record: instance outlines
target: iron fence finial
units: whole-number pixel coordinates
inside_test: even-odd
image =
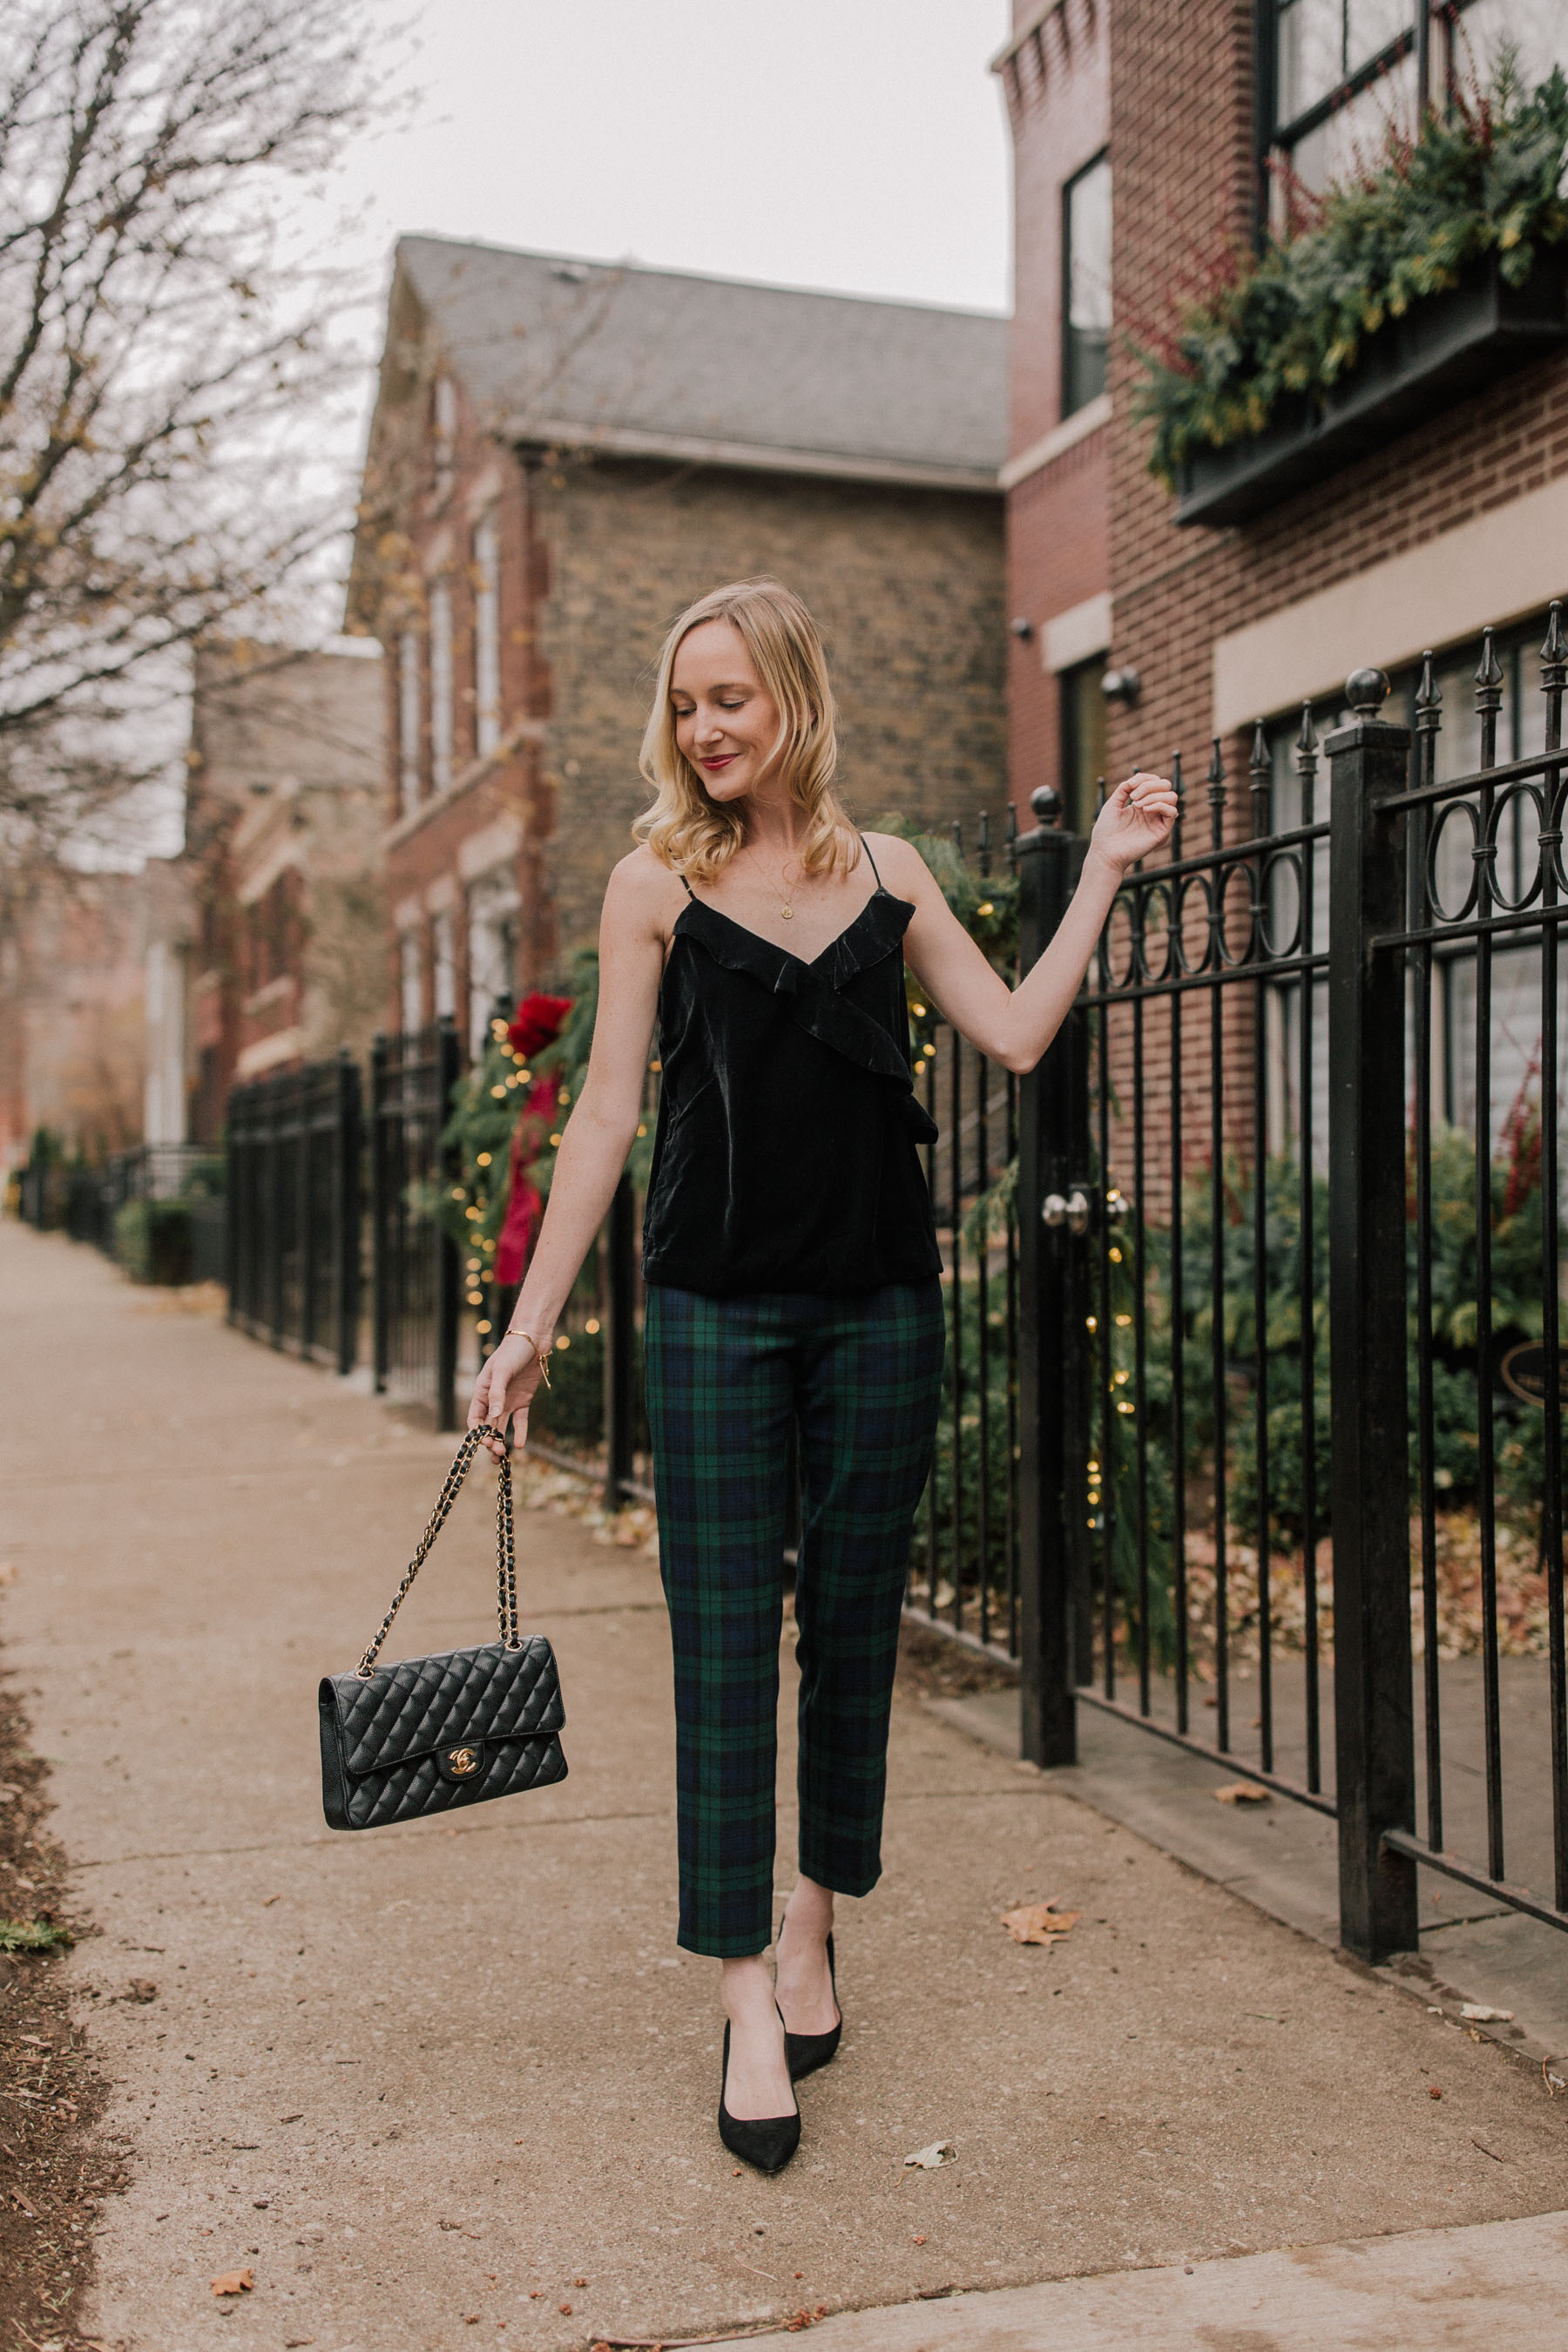
[[[1255,838],[1262,838],[1268,830],[1268,805],[1272,780],[1272,761],[1263,722],[1260,718],[1256,721],[1249,762],[1249,791],[1252,803],[1253,835]]]
[[[1359,668],[1352,674],[1346,684],[1346,698],[1358,719],[1364,720],[1376,717],[1390,694],[1390,682],[1385,673],[1375,667]]]
[[[1423,666],[1415,702],[1416,730],[1424,733],[1435,732],[1440,728],[1442,694],[1436,681],[1432,650],[1428,649],[1423,653]]]
[[[1489,627],[1483,634],[1482,654],[1475,676],[1477,711],[1480,714],[1496,713],[1501,707],[1504,674],[1494,651],[1494,631]]]
[[[1212,740],[1211,760],[1207,772],[1207,796],[1210,811],[1214,844],[1217,846],[1223,842],[1223,835],[1226,779],[1220,738],[1216,735]]]
[[[1562,604],[1555,599],[1549,607],[1549,625],[1546,637],[1540,650],[1542,689],[1548,691],[1562,688],[1568,679],[1568,640],[1564,639],[1561,623]]]
[[[1043,828],[1058,828],[1061,823],[1062,806],[1061,797],[1052,786],[1042,785],[1030,793],[1030,805],[1037,825]]]

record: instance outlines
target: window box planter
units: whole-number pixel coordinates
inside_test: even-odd
[[[1385,445],[1463,398],[1537,357],[1568,347],[1568,257],[1558,251],[1543,257],[1522,287],[1509,286],[1493,262],[1468,282],[1420,302],[1366,339],[1354,366],[1326,395],[1280,403],[1263,434],[1223,447],[1195,450],[1181,469],[1176,520],[1218,528],[1245,522]]]

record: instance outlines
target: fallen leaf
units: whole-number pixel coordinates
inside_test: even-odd
[[[218,2297],[241,2294],[254,2287],[253,2274],[249,2269],[219,2273],[210,2281],[212,2294]]]
[[[269,1907],[282,1899],[281,1895],[276,1894],[261,1900],[261,1907]]]
[[[952,2143],[942,2139],[910,2154],[903,2159],[904,2168],[937,2168],[946,2162],[956,2161],[956,2149]]]
[[[132,1979],[122,1999],[132,2002],[144,2004],[153,2001],[157,1994],[156,1981],[147,1979]]]
[[[1441,2100],[1444,2095],[1440,2088],[1436,2086],[1431,2086],[1428,2093],[1429,2098],[1435,2101]]]
[[[1021,1906],[1000,1916],[1002,1922],[1016,1943],[1049,1946],[1069,1932],[1082,1915],[1078,1912],[1056,1912],[1052,1906],[1053,1900]]]
[[[1256,1783],[1247,1781],[1238,1781],[1217,1789],[1213,1792],[1216,1801],[1232,1806],[1246,1804],[1262,1804],[1271,1801],[1270,1791]]]
[[[297,2112],[279,2116],[279,2120],[284,2124],[290,2124],[302,2119],[302,2113]]]
[[[1512,2021],[1514,2015],[1512,2011],[1479,2003],[1462,2003],[1460,2010],[1460,2017],[1468,2021],[1481,2022]]]

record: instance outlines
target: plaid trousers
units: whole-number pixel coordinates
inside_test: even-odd
[[[663,1580],[672,1627],[677,1735],[680,1946],[726,1958],[761,1953],[772,1939],[778,1678],[791,1420],[799,1429],[803,1526],[796,1574],[801,1872],[837,1893],[864,1895],[878,1881],[890,1702],[913,1519],[931,1469],[942,1370],[945,1319],[938,1278],[846,1297],[767,1293],[723,1298],[658,1286],[646,1294],[645,1359]]]

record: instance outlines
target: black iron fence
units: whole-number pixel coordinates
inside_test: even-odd
[[[68,1158],[40,1137],[18,1179],[19,1218],[40,1230],[65,1230],[73,1240],[89,1243],[120,1264],[137,1280],[171,1285],[224,1280],[226,1264],[226,1220],[223,1160],[202,1147],[185,1144],[140,1145],[110,1155],[100,1163]]]
[[[229,1321],[252,1336],[347,1372],[357,1360],[360,1309],[362,1110],[360,1072],[347,1055],[242,1086],[230,1095],[227,1117],[229,1225]]]
[[[1287,808],[1261,728],[1245,789],[1232,788],[1216,748],[1207,778],[1207,842],[1194,850],[1188,811],[1168,863],[1127,878],[1077,1009],[1039,1071],[1020,1087],[1020,1497],[1024,1751],[1044,1764],[1071,1761],[1080,1700],[1127,1719],[1338,1819],[1342,1940],[1373,1958],[1415,1944],[1417,1863],[1556,1927],[1568,1926],[1568,1709],[1564,1693],[1559,1344],[1559,1204],[1563,644],[1555,610],[1541,664],[1546,714],[1542,748],[1508,763],[1494,759],[1500,675],[1488,639],[1475,688],[1480,760],[1464,775],[1442,775],[1440,698],[1428,665],[1411,730],[1382,718],[1387,679],[1359,672],[1347,689],[1352,716],[1320,745],[1304,714]],[[1065,903],[1078,851],[1047,824],[1018,840],[1026,963]],[[1466,1066],[1469,1109],[1455,1128],[1434,1117],[1435,989],[1445,990],[1444,1050]],[[1506,1028],[1510,1066],[1526,1076],[1507,1108],[1492,1100],[1491,1056]],[[1479,1587],[1456,1599],[1456,1564],[1472,1545]],[[1510,1811],[1531,1884],[1505,1870]],[[1317,812],[1321,755],[1328,765],[1328,818]]]
[[[373,1047],[369,1116],[373,1373],[376,1391],[430,1407],[440,1430],[456,1428],[460,1262],[458,1250],[435,1220],[435,1203],[441,1188],[451,1186],[458,1171],[454,1154],[442,1139],[461,1065],[460,1043],[453,1022],[445,1018],[418,1033],[377,1037]]]

